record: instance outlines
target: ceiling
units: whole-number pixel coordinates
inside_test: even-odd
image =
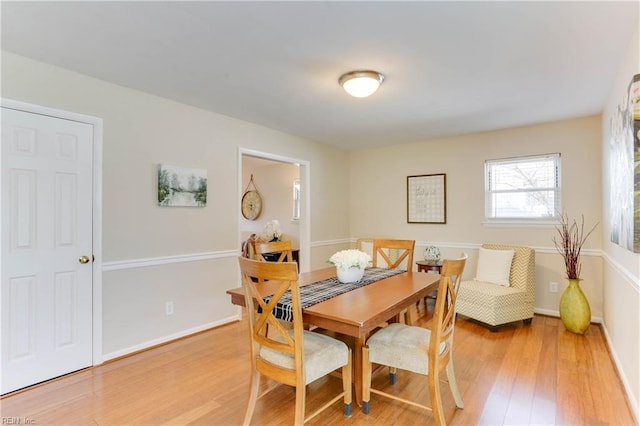
[[[320,142],[351,149],[410,142],[446,136],[526,125],[600,113],[639,20],[639,2],[494,2],[482,1],[460,2],[271,1],[123,2],[13,2],[1,1],[2,49],[107,81]],[[348,97],[336,83],[341,74],[355,69],[374,69],[387,76],[379,91],[369,98],[359,99]]]

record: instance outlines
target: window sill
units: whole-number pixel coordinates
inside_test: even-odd
[[[516,227],[523,228],[521,227],[536,228],[553,228],[558,225],[558,220],[551,220],[543,219],[545,220],[529,219],[496,219],[486,220],[482,222],[482,226],[491,227]]]

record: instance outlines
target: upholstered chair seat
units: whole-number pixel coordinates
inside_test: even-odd
[[[339,369],[348,363],[349,350],[345,343],[325,335],[309,331],[303,331],[304,369],[305,384],[308,384],[318,379],[335,370]],[[275,350],[262,345],[260,352],[260,357],[266,361],[283,368],[293,370],[295,369],[295,361],[294,354]],[[281,341],[285,341],[277,336],[274,340]],[[293,329],[289,334],[293,337]]]

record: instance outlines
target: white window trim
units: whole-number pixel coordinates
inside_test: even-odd
[[[509,227],[521,227],[524,225],[537,228],[541,227],[545,228],[557,226],[559,216],[562,209],[562,187],[560,153],[545,154],[524,156],[499,159],[485,160],[485,166],[484,176],[485,182],[485,208],[483,226]],[[491,191],[489,191],[489,178],[488,167],[492,164],[498,163],[502,164],[515,163],[546,158],[553,158],[555,163],[556,173],[557,177],[556,182],[557,201],[554,215],[550,217],[490,217],[488,216]]]

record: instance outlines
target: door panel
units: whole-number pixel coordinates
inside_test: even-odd
[[[92,257],[92,191],[93,127],[88,124],[31,113],[2,108],[2,236],[2,325],[0,329],[2,346],[1,392],[5,393],[89,366],[92,362],[92,263],[79,263],[80,256]]]

